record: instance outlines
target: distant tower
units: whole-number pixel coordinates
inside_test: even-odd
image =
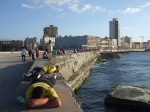
[[[120,37],[120,26],[119,22],[117,18],[113,18],[113,21],[109,21],[109,35],[110,39],[117,39],[117,46],[121,46]]]
[[[58,37],[58,27],[57,27],[53,25],[48,26],[50,27],[45,27],[44,30],[44,36],[43,37],[47,36],[52,37],[56,37],[54,38]]]
[[[43,43],[44,49],[49,49],[47,50],[51,52],[52,50],[53,52],[53,48],[55,45],[55,40],[58,36],[58,27],[57,27],[53,25],[48,26],[50,27],[46,27],[42,30],[44,31],[43,38]]]

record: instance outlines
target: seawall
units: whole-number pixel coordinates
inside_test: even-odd
[[[95,61],[95,59],[101,54],[97,51],[93,51],[91,52],[87,52],[75,53],[70,55],[58,56],[52,56],[51,63],[56,64],[54,65],[59,65],[60,67],[60,72],[62,76],[67,83],[67,84],[73,91],[77,87],[80,82],[84,82],[83,81],[85,78],[88,73],[89,75],[90,69],[93,65]]]

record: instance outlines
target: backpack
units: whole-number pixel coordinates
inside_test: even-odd
[[[32,77],[38,77],[38,76],[41,71],[41,70],[45,73],[43,69],[40,67],[35,67],[34,69],[33,67],[32,74],[33,74]],[[42,75],[44,75],[43,73]]]

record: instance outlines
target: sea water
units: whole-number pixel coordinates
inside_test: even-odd
[[[118,85],[128,85],[135,86],[150,87],[150,52],[146,51],[148,52],[135,52],[120,54],[120,59],[110,60],[103,64],[95,64],[91,69],[91,73],[90,77],[86,79],[86,80],[80,88],[77,93],[78,96],[82,102],[82,109],[86,112],[129,112],[129,111],[111,108],[106,108],[104,105],[104,99],[109,92]]]

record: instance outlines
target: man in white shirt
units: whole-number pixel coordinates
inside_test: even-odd
[[[22,52],[21,50],[22,61],[24,61],[25,63],[26,57],[26,50],[23,46]]]

